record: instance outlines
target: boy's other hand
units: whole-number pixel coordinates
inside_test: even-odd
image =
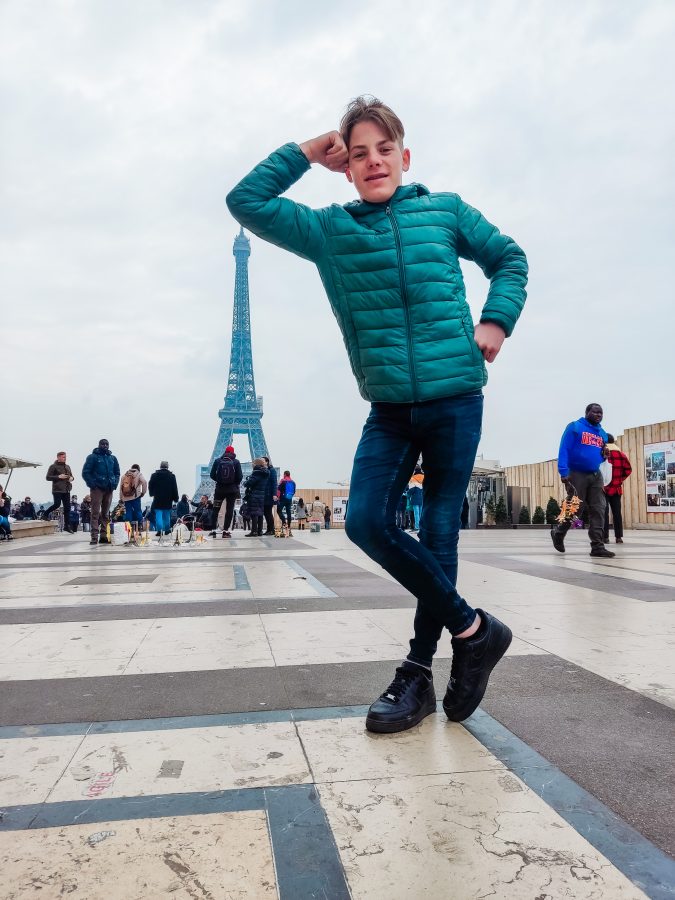
[[[486,362],[491,363],[495,360],[501,348],[506,336],[504,330],[497,324],[490,322],[484,322],[476,325],[474,331],[474,335],[475,341],[481,351]]]
[[[318,163],[335,172],[345,172],[348,164],[348,150],[339,132],[332,131],[300,144],[300,148],[310,163]]]

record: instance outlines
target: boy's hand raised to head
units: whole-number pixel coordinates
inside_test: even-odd
[[[348,150],[339,132],[332,131],[300,144],[300,148],[310,163],[318,163],[335,172],[345,172],[348,164]]]
[[[506,336],[504,330],[497,324],[490,322],[484,322],[476,325],[474,332],[475,341],[481,351],[486,362],[491,363],[495,360],[501,348]]]

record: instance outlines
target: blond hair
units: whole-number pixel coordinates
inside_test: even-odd
[[[350,102],[340,122],[339,131],[348,148],[352,130],[360,121],[372,121],[381,127],[390,140],[398,142],[402,147],[405,132],[402,122],[392,109],[377,98],[371,95],[361,95]]]

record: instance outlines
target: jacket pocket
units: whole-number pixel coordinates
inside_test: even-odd
[[[465,335],[469,343],[473,362],[482,366],[484,359],[482,353],[475,340],[474,333],[473,324],[470,318],[463,314],[462,317],[462,323]]]

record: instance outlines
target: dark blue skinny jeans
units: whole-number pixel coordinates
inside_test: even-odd
[[[409,658],[430,666],[444,626],[455,636],[473,624],[476,613],[456,591],[458,558],[457,553],[462,506],[475,459],[481,432],[483,398],[480,391],[468,394],[415,404],[373,403],[354,460],[346,525],[347,536],[418,599]],[[396,511],[403,491],[421,454],[423,458],[424,478],[424,500],[418,540],[396,527]]]

